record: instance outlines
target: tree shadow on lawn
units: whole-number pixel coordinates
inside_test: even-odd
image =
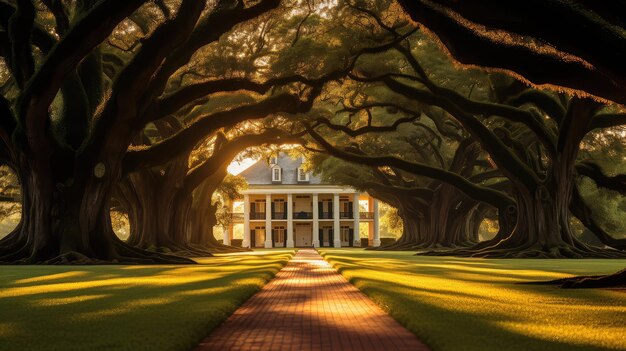
[[[277,272],[291,256],[285,253],[270,253],[263,255],[233,257],[220,263],[183,266],[102,266],[29,267],[15,267],[24,271],[0,275],[0,285],[6,287],[0,291],[0,349],[59,350],[109,349],[136,350],[189,349],[193,347]],[[66,272],[62,271],[69,268],[78,270]]]
[[[384,254],[379,258],[375,253],[329,251],[324,254],[350,281],[436,350],[479,350],[502,349],[513,350],[593,349],[626,348],[626,341],[621,324],[626,311],[623,294],[606,291],[566,291],[548,286],[530,286],[515,283],[526,280],[547,279],[574,271],[588,273],[594,270],[612,271],[623,263],[612,259],[608,265],[602,260],[558,260],[571,266],[551,267],[556,261],[533,262],[528,260],[489,260],[483,264],[484,259],[454,259]],[[583,271],[584,265],[594,266]]]

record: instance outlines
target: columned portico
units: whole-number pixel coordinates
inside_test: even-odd
[[[284,153],[277,157],[261,160],[240,174],[248,183],[248,188],[242,191],[243,207],[239,201],[236,207],[245,213],[232,213],[232,223],[243,223],[243,246],[252,248],[257,247],[361,247],[360,225],[365,225],[369,228],[367,237],[369,246],[380,245],[378,226],[378,205],[369,194],[360,192],[350,187],[325,183],[316,174],[308,174],[301,158],[291,158]],[[230,238],[225,237],[224,244],[232,242],[233,229],[232,225],[224,231],[230,233]],[[359,204],[360,199],[368,202],[368,207],[361,211]]]
[[[250,201],[249,196],[248,194],[244,194],[244,204],[243,202],[244,211],[243,216],[244,214],[244,223],[242,247],[246,248],[250,248]]]
[[[272,212],[270,211],[271,205],[271,194],[266,194],[265,211],[265,240],[264,247],[267,248],[272,248],[273,246],[272,229]]]
[[[293,194],[289,193],[287,196],[287,203],[285,207],[285,208],[287,215],[287,235],[286,246],[290,248],[294,248],[293,223]]]
[[[337,248],[341,247],[340,216],[339,194],[334,192],[333,197],[333,246]]]

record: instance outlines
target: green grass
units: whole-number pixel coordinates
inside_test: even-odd
[[[579,350],[626,349],[626,290],[566,290],[551,286],[519,284],[520,282],[548,280],[575,274],[600,274],[611,273],[626,267],[626,260],[536,260],[526,259],[522,260],[472,259],[413,256],[412,252],[381,252],[350,249],[319,249],[320,253],[351,282],[434,350]]]
[[[0,350],[187,350],[193,347],[249,297],[263,286],[294,254],[294,250],[261,250],[250,253],[221,255],[197,260],[203,264],[180,266],[167,265],[155,266],[0,266]]]

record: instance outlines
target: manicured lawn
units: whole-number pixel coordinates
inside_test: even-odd
[[[380,252],[355,249],[319,249],[320,253],[351,282],[386,310],[434,350],[567,350],[626,349],[626,290],[565,290],[550,286],[515,284],[526,281],[538,281],[562,277],[572,274],[600,274],[614,272],[626,266],[626,260],[500,260],[424,257],[415,256],[410,252]]]
[[[172,266],[0,266],[0,350],[189,350],[225,319],[242,303],[265,284],[294,254],[294,250],[263,250],[250,253],[221,255],[213,258],[198,259],[201,265]]]

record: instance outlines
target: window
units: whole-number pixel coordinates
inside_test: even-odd
[[[276,165],[277,163],[277,158],[276,156],[272,156],[271,158],[270,156],[270,162],[269,160],[270,165]]]
[[[308,172],[305,171],[304,168],[298,168],[298,181],[309,181],[309,176]]]
[[[277,242],[283,243],[285,240],[285,228],[282,226],[278,226],[280,227],[275,227],[275,236],[274,241]]]
[[[276,182],[281,181],[281,171],[280,167],[274,167],[272,170],[272,181]]]
[[[341,226],[340,229],[340,240],[343,242],[349,242],[349,237],[350,227],[346,226]]]
[[[345,213],[352,212],[352,203],[350,202],[344,202],[342,203],[343,211],[341,212],[347,212]]]

